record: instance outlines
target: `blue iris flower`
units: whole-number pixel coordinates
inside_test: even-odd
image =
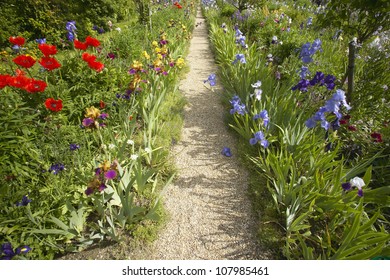
[[[245,115],[246,113],[246,107],[244,103],[243,105],[240,99],[236,94],[231,100],[230,103],[232,105],[232,109],[230,110],[230,114],[234,114],[237,113],[241,115]]]
[[[16,206],[27,206],[32,200],[30,199],[25,195],[23,196],[21,201],[16,203]]]
[[[263,123],[265,127],[267,127],[269,123],[269,118],[267,110],[265,110],[261,111],[258,115],[257,113],[253,118],[255,120],[259,119],[259,118],[263,119]]]
[[[223,147],[221,154],[227,157],[231,157],[232,155],[230,148],[226,147]]]
[[[235,64],[239,61],[243,64],[247,63],[246,62],[246,60],[244,54],[237,54],[235,60],[231,63],[234,64]]]
[[[210,85],[211,86],[215,86],[216,84],[216,74],[213,73],[209,75],[208,79],[203,82],[206,83],[208,82]]]
[[[266,140],[264,135],[263,132],[259,131],[255,133],[254,132],[254,137],[249,140],[249,141],[251,145],[254,145],[259,142],[261,143],[259,144],[265,148],[267,148],[269,144],[270,143]]]
[[[351,108],[347,103],[346,101],[345,92],[339,89],[338,89],[334,95],[330,99],[325,102],[325,106],[320,107],[320,109],[310,118],[305,122],[305,125],[309,128],[313,128],[316,126],[317,122],[321,122],[321,127],[322,127],[326,130],[330,129],[330,124],[326,119],[325,113],[331,113],[335,114],[337,118],[336,122],[342,118],[342,113],[341,115],[340,109],[341,105],[347,109],[345,110],[350,110]]]

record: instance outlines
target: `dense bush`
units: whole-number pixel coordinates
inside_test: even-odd
[[[65,24],[69,21],[76,21],[78,37],[83,38],[94,33],[93,26],[97,27],[98,32],[109,31],[108,20],[114,23],[118,20],[123,20],[128,19],[134,6],[128,1],[122,0],[118,1],[106,0],[65,1],[51,0],[4,0],[2,4],[2,11],[0,15],[0,27],[3,31],[3,35],[0,40],[0,47],[6,47],[9,36],[23,35],[29,39],[34,40],[40,38],[45,38],[51,42],[60,46],[61,41],[65,46],[67,44]]]

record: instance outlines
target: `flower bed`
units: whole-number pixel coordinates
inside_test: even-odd
[[[388,174],[385,170],[389,165],[389,99],[385,96],[390,75],[381,73],[386,67],[383,59],[389,55],[389,42],[385,33],[376,35],[381,38],[380,45],[363,44],[355,63],[355,90],[352,96],[347,93],[344,74],[349,55],[344,55],[348,49],[348,42],[341,40],[339,31],[331,25],[319,28],[320,16],[327,11],[306,1],[304,7],[294,1],[263,1],[259,7],[240,12],[227,3],[204,0],[204,13],[208,20],[210,35],[220,72],[217,78],[224,88],[223,97],[229,117],[229,125],[239,134],[248,164],[258,177],[254,181],[263,183],[253,186],[253,192],[265,196],[256,200],[273,199],[274,205],[262,202],[269,215],[263,218],[265,228],[272,227],[281,238],[273,244],[282,248],[278,251],[282,258],[295,259],[367,259],[389,254],[389,196]],[[373,86],[368,91],[367,82]]]
[[[101,240],[121,241],[125,235],[131,236],[137,227],[158,223],[161,218],[161,208],[158,197],[158,191],[173,178],[174,172],[168,161],[168,153],[172,138],[178,137],[172,129],[164,129],[164,123],[172,122],[178,117],[166,112],[173,107],[180,106],[180,99],[176,90],[179,74],[185,64],[184,55],[194,23],[194,3],[186,3],[181,6],[157,4],[152,6],[151,25],[125,23],[104,34],[84,37],[77,37],[77,22],[64,23],[71,50],[63,50],[42,39],[36,41],[17,36],[9,38],[9,47],[3,52],[0,67],[0,118],[4,127],[0,135],[0,199],[2,206],[0,210],[0,258],[50,259],[64,253],[80,251]]]

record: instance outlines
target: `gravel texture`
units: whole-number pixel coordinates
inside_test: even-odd
[[[187,59],[190,70],[186,78],[180,83],[180,88],[188,102],[184,115],[184,126],[181,139],[172,149],[179,172],[177,180],[165,189],[162,194],[165,206],[170,216],[170,220],[160,234],[159,238],[153,245],[153,252],[148,259],[181,259],[185,260],[196,259],[204,260],[221,259],[267,259],[267,252],[263,251],[256,241],[256,219],[253,214],[247,192],[247,174],[237,159],[237,140],[228,130],[224,121],[224,115],[227,109],[221,105],[220,90],[217,86],[214,92],[204,86],[204,82],[211,73],[216,73],[217,69],[211,52],[205,20],[198,9],[196,21],[198,25],[194,30]],[[224,146],[232,148],[233,157],[225,157],[221,153]]]

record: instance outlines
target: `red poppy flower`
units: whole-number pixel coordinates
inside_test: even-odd
[[[88,36],[87,37],[85,41],[85,44],[88,46],[98,47],[100,44],[99,40],[98,40],[95,38]]]
[[[29,55],[20,55],[13,59],[13,61],[14,63],[22,67],[29,68],[33,66],[35,64],[36,60],[32,57]]]
[[[92,61],[88,62],[89,67],[93,69],[97,72],[101,72],[104,68],[104,64],[100,62],[96,61]]]
[[[2,89],[7,86],[9,85],[9,80],[10,82],[11,76],[9,74],[5,74],[5,75],[0,74],[0,89]]]
[[[20,46],[24,45],[25,41],[25,39],[24,38],[19,36],[15,37],[13,37],[15,36],[11,37],[10,36],[9,41],[11,44]]]
[[[104,109],[106,105],[104,101],[100,100],[100,108],[103,109]]]
[[[374,138],[374,142],[383,142],[382,137],[383,136],[379,133],[375,132],[371,134],[371,137]]]
[[[20,76],[14,76],[9,78],[9,86],[15,87],[17,88],[24,89],[27,84],[28,84],[30,79],[22,75],[18,75]]]
[[[43,92],[47,86],[47,83],[44,81],[40,80],[30,79],[28,83],[27,83],[25,87],[26,91],[31,92],[29,93]]]
[[[82,58],[84,61],[90,63],[88,62],[92,62],[96,60],[96,56],[85,52],[85,53],[82,54]]]
[[[45,104],[46,108],[54,112],[56,112],[61,111],[63,106],[62,104],[62,100],[56,100],[52,98],[48,98],[47,100],[46,98]]]
[[[74,41],[74,46],[76,49],[85,50],[86,50],[88,46],[87,45],[87,44],[80,41],[76,39]]]
[[[61,67],[61,65],[55,58],[49,57],[42,57],[39,61],[40,64],[46,69],[50,71],[55,69]]]
[[[41,51],[45,57],[46,56],[55,55],[57,52],[56,46],[52,45],[44,44],[39,44],[38,46]]]

